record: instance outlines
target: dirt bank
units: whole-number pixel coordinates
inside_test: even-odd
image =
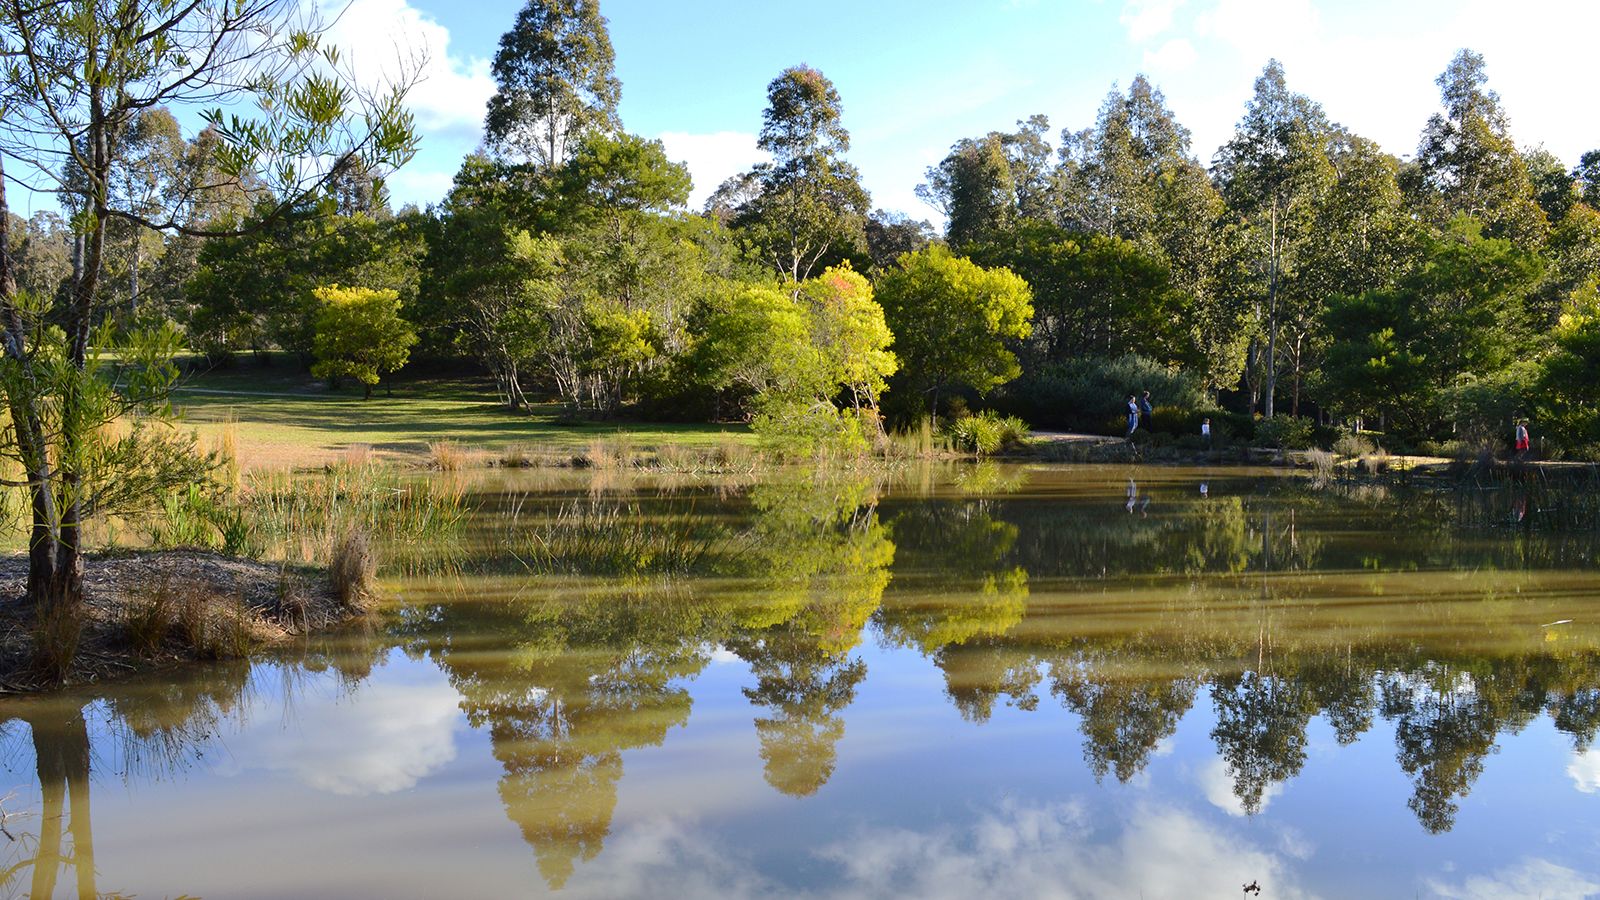
[[[84,562],[85,610],[76,650],[66,674],[67,684],[91,682],[185,661],[236,657],[315,631],[329,628],[362,614],[360,608],[340,601],[322,572],[301,567],[287,567],[196,550],[91,555]],[[0,693],[32,692],[56,686],[36,666],[34,606],[25,599],[27,559],[19,555],[0,556]]]

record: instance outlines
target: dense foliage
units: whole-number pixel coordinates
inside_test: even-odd
[[[595,0],[528,0],[500,41],[483,151],[464,160],[446,199],[428,210],[390,210],[374,158],[343,157],[315,191],[294,192],[229,148],[239,140],[218,126],[187,140],[160,103],[117,121],[105,149],[122,175],[99,188],[76,158],[58,166],[65,214],[9,220],[11,265],[20,289],[65,304],[81,289],[91,205],[119,210],[95,241],[99,319],[125,324],[171,322],[216,364],[250,351],[285,350],[326,372],[327,308],[313,293],[329,283],[392,294],[418,338],[413,356],[491,373],[508,411],[555,399],[577,416],[749,419],[778,437],[859,445],[890,425],[986,407],[1022,416],[1035,426],[1111,431],[1130,393],[1152,391],[1158,430],[1191,431],[1203,414],[1253,432],[1252,419],[1287,414],[1329,428],[1383,430],[1388,447],[1451,439],[1497,446],[1525,416],[1552,451],[1586,454],[1600,442],[1594,399],[1596,292],[1600,266],[1600,150],[1572,166],[1515,140],[1482,56],[1462,50],[1439,77],[1440,110],[1421,126],[1414,158],[1402,161],[1330,118],[1276,60],[1267,62],[1228,142],[1203,161],[1157,87],[1142,75],[1109,94],[1092,124],[1054,134],[1044,115],[954,143],[917,192],[944,216],[944,233],[903,213],[875,210],[849,155],[844,96],[822,72],[802,64],[783,69],[768,85],[758,141],[768,160],[718,186],[702,212],[687,209],[691,174],[658,142],[625,131],[608,25]]]

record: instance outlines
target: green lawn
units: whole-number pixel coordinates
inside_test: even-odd
[[[392,397],[380,387],[370,400],[361,400],[361,390],[349,385],[335,392],[282,358],[267,366],[247,359],[234,368],[185,377],[174,396],[174,405],[205,440],[216,440],[231,421],[236,432],[240,461],[247,467],[299,467],[320,465],[345,453],[351,445],[366,444],[383,457],[422,460],[431,442],[453,441],[465,448],[496,452],[510,445],[560,452],[580,449],[595,440],[625,434],[634,448],[645,449],[664,445],[709,446],[733,440],[744,443],[753,439],[743,426],[669,423],[562,421],[554,403],[515,414],[501,406],[489,378],[468,376],[398,378],[392,386]]]

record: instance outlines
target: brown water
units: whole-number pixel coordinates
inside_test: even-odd
[[[1238,897],[1253,882],[1264,896],[1552,897],[1600,894],[1600,500],[1547,488],[1452,494],[1307,484],[1267,472],[980,467],[904,473],[890,479],[796,476],[750,482],[585,480],[537,475],[476,483],[473,516],[433,547],[388,547],[390,604],[378,626],[322,638],[279,659],[198,668],[132,683],[0,703],[1,896],[449,897],[602,896]]]

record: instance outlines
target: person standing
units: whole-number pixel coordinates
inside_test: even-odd
[[[1515,451],[1515,460],[1519,462],[1525,458],[1531,446],[1531,440],[1526,419],[1518,421],[1514,429]]]
[[[1210,418],[1203,418],[1200,429],[1204,449],[1209,452],[1212,448],[1212,435]]]
[[[1139,409],[1143,423],[1148,428],[1153,427],[1152,417],[1153,411],[1153,407],[1150,400],[1150,393],[1147,389],[1143,394],[1139,404]]]
[[[1132,435],[1138,427],[1140,418],[1138,405],[1135,396],[1131,394],[1127,398],[1127,402],[1128,418],[1125,439],[1131,440]]]

